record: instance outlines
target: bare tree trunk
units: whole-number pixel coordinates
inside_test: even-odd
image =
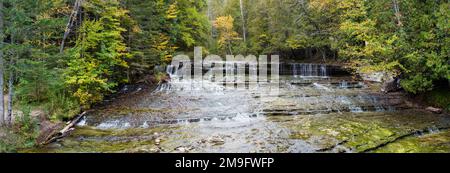
[[[228,46],[229,51],[230,55],[234,55],[233,54],[231,43],[229,43]]]
[[[395,15],[397,22],[397,26],[403,26],[403,24],[401,20],[401,16],[402,16],[401,14],[399,5],[397,0],[392,0],[393,4],[393,8],[394,8]]]
[[[211,7],[211,0],[208,0],[207,3],[207,15],[209,22],[210,22],[212,23],[213,19],[214,21],[212,12]],[[215,26],[211,25],[211,28],[210,35],[212,39],[214,35],[214,27]]]
[[[4,28],[3,19],[3,12],[2,14],[3,6],[3,1],[0,1],[0,126],[3,126],[4,122],[4,93],[3,95],[4,88],[3,90],[4,82],[4,69],[3,54],[3,50],[2,52],[3,46],[3,40],[4,36],[3,35],[3,26]]]
[[[10,72],[8,84],[8,102],[7,113],[5,117],[5,125],[9,125],[8,126],[12,125],[11,120],[12,115],[13,97],[13,92],[14,88],[13,84],[14,76],[14,56],[15,55],[11,56],[9,63]],[[11,34],[11,43],[12,45],[16,43],[15,42],[14,38],[15,34]],[[20,55],[19,54],[19,52],[15,51],[16,56]]]
[[[76,21],[77,15],[82,4],[82,1],[84,0],[76,0],[74,5],[73,10],[69,18],[69,21],[66,26],[65,32],[63,36],[63,38],[61,42],[60,53],[62,53],[64,51],[65,41],[70,33],[75,21]]]
[[[246,41],[246,31],[245,20],[244,13],[243,0],[240,0],[240,9],[242,21],[243,33],[243,39],[245,43]]]
[[[321,49],[319,49],[321,53],[322,57],[324,63],[326,63],[326,49],[325,51],[322,47]]]
[[[15,56],[19,56],[19,52],[18,51],[14,51],[9,60],[9,72],[8,91],[8,97],[7,110],[5,118],[5,125],[9,126],[13,124],[11,122],[13,111],[12,113],[13,99],[13,94],[14,88],[13,84],[14,76],[14,53],[15,55]],[[15,43],[15,35],[14,31],[11,35],[11,39],[10,41],[11,45],[14,45]]]
[[[10,73],[8,85],[8,110],[6,118],[6,125],[7,123],[10,127],[12,124],[11,120],[12,118],[12,107],[13,105],[14,89],[13,83],[14,79],[14,70],[12,67],[10,70]],[[10,66],[12,66],[15,64],[13,59],[15,58],[11,57],[10,62]]]

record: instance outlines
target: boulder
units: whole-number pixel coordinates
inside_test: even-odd
[[[386,73],[382,72],[376,72],[368,74],[366,73],[360,73],[360,75],[364,81],[375,82],[381,83],[382,82],[386,75]]]

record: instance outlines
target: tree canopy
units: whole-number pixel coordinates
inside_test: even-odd
[[[154,67],[170,63],[173,56],[182,53],[192,53],[194,46],[203,46],[208,53],[223,54],[281,54],[283,59],[301,60],[306,59],[313,59],[320,62],[337,61],[343,62],[358,71],[370,72],[381,71],[400,77],[402,88],[411,93],[418,94],[432,90],[437,82],[450,80],[449,39],[450,2],[443,0],[431,1],[413,0],[215,0],[43,0],[2,0],[2,18],[0,64],[3,79],[1,84],[5,91],[15,91],[14,97],[19,105],[28,104],[44,105],[54,120],[73,116],[80,108],[85,109],[103,100],[105,96],[115,92],[120,85],[133,82],[145,75],[155,73]]]

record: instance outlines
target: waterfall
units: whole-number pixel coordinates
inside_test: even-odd
[[[173,75],[175,74],[175,66],[171,65],[168,65],[166,69],[166,73],[172,76]]]
[[[327,65],[321,64],[292,64],[292,75],[295,77],[299,77],[297,76],[304,77],[327,77],[328,75]]]
[[[298,69],[297,71],[298,64],[294,64],[292,65],[293,69],[293,73],[294,77],[298,77]]]
[[[350,111],[354,113],[359,113],[364,112],[362,108],[358,106],[350,105],[352,106],[349,106]]]
[[[339,101],[344,105],[348,105],[347,106],[350,112],[357,113],[359,113],[364,112],[362,108],[356,105],[354,105],[354,104],[349,97],[345,96],[339,96],[336,98],[340,100]]]
[[[320,76],[322,77],[324,77],[328,76],[327,71],[327,66],[325,65],[321,65],[320,70]]]
[[[348,89],[348,82],[344,80],[342,82],[341,80],[340,87],[340,88],[344,89]]]
[[[382,105],[380,103],[378,98],[374,96],[369,96],[371,99],[374,106],[376,112],[382,112],[386,111]]]

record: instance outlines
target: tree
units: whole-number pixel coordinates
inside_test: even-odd
[[[4,89],[3,90],[4,83],[4,67],[3,50],[4,32],[3,30],[4,26],[3,6],[3,1],[0,1],[0,125],[1,127],[4,123],[4,93],[3,95]]]
[[[217,29],[219,32],[219,36],[218,43],[221,48],[227,49],[228,53],[232,55],[233,54],[232,45],[233,45],[233,41],[238,40],[240,39],[237,32],[234,31],[234,27],[233,23],[234,21],[233,17],[229,16],[220,16],[222,17],[218,17],[214,23],[214,25]]]
[[[246,39],[247,37],[245,22],[244,9],[244,7],[243,0],[240,0],[240,7],[241,15],[242,25],[243,41],[245,42],[248,40]]]
[[[81,104],[87,108],[92,104],[101,101],[106,93],[112,93],[120,80],[120,68],[124,68],[128,67],[125,59],[130,57],[121,34],[126,31],[121,25],[120,21],[123,16],[127,15],[127,11],[119,7],[118,1],[101,1],[99,0],[86,3],[85,10],[99,17],[92,19],[85,19],[79,31],[79,37],[75,46],[69,50],[71,59],[68,63],[68,68],[65,73],[66,77],[66,84],[74,90],[74,96],[78,99]]]

